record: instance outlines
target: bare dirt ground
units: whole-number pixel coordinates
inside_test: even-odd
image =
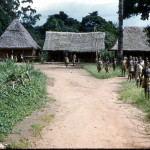
[[[49,96],[55,98],[54,107],[47,108],[44,112],[51,111],[55,114],[55,118],[43,129],[41,134],[41,138],[36,138],[30,137],[31,144],[31,148],[150,148],[150,134],[146,130],[149,125],[143,122],[144,114],[140,111],[131,105],[118,100],[117,90],[121,87],[120,83],[126,80],[126,78],[116,78],[100,80],[93,77],[85,70],[81,69],[79,65],[66,67],[62,64],[46,64],[42,65],[40,64],[35,66],[36,69],[39,69],[43,72],[48,76],[50,80],[47,87],[47,91]],[[42,114],[39,112],[35,112],[33,116],[37,119]],[[34,118],[29,116],[30,120]],[[9,141],[12,137],[8,137]],[[53,83],[51,82],[53,78]]]

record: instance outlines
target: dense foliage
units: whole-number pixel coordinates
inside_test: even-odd
[[[2,8],[7,15],[11,21],[15,19],[16,18],[20,19],[25,25],[35,25],[37,20],[39,20],[41,15],[39,14],[34,15],[36,12],[36,10],[32,8],[30,4],[34,3],[33,2],[33,0],[1,0],[0,3],[0,8]]]
[[[37,109],[43,105],[48,100],[46,97],[46,81],[47,77],[42,73],[38,71],[35,71],[33,65],[28,64],[24,65],[15,65],[12,61],[8,61],[6,62],[0,62],[0,115],[0,138],[1,140],[3,136],[9,134],[7,133],[13,132],[12,129],[16,122],[23,119],[25,116],[29,115],[33,111]],[[29,77],[25,74],[28,70],[28,73]]]
[[[93,32],[95,27],[96,31],[104,32],[106,33],[105,38],[105,47],[108,48],[116,38],[117,34],[118,36],[118,31],[116,25],[114,24],[110,21],[107,22],[106,20],[99,16],[98,17],[98,13],[99,12],[95,11],[91,13],[85,17],[82,18],[81,26],[80,28],[80,32]]]
[[[150,1],[148,0],[124,0],[124,18],[129,18],[133,16],[141,14],[139,15],[141,15],[141,19],[144,20],[148,19],[146,20],[148,20],[150,11]]]
[[[8,26],[10,22],[9,18],[2,8],[0,8],[0,37],[1,35],[5,30]]]
[[[59,14],[50,15],[47,20],[45,24],[43,26],[44,32],[47,31],[51,30],[52,31],[58,31],[73,32],[79,32],[80,22],[75,19],[71,18],[66,14],[62,11],[60,11]]]

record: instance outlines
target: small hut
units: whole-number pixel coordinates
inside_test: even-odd
[[[70,60],[72,59],[72,55],[75,53],[76,53],[78,61],[89,62],[94,62],[96,58],[96,56],[99,52],[104,50],[105,48],[104,42],[105,34],[104,32],[95,32],[83,33],[65,32],[57,32],[47,31],[46,33],[46,37],[43,49],[44,51],[48,51],[48,61],[63,61],[64,55],[65,52],[69,52],[69,56]]]
[[[123,33],[123,55],[126,56],[142,56],[144,58],[145,56],[149,56],[150,58],[150,47],[148,41],[147,33],[144,27],[125,27]],[[117,39],[109,49],[109,51],[115,51],[117,56],[118,48],[118,41]]]
[[[12,21],[12,22],[5,31],[0,38],[0,58],[6,58],[6,57],[8,53],[9,59],[12,55],[14,58],[16,55],[19,59],[22,54],[24,58],[28,59],[32,58],[32,60],[35,56],[35,59],[38,55],[38,50],[39,52],[40,48],[37,44],[33,39],[26,29],[24,27],[19,21],[20,20],[16,19]]]

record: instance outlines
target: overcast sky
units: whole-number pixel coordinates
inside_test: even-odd
[[[33,6],[37,11],[38,14],[39,12],[42,16],[41,15],[40,21],[38,21],[36,25],[43,25],[46,21],[48,17],[48,15],[58,14],[60,11],[64,11],[68,16],[78,20],[79,21],[81,21],[83,16],[84,17],[86,16],[90,13],[94,11],[98,11],[98,15],[105,19],[107,21],[111,21],[114,23],[118,23],[118,13],[117,15],[119,0],[33,0]],[[148,25],[150,25],[150,20],[144,21],[140,20],[140,16],[136,16],[138,17],[133,17],[130,19],[128,19],[124,20],[124,26],[138,26],[145,27]]]

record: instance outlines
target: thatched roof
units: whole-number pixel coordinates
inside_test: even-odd
[[[148,39],[147,34],[144,27],[125,27],[123,33],[123,50],[126,51],[150,51],[150,46],[148,44]],[[117,39],[109,50],[118,50],[118,41]]]
[[[44,45],[43,50],[54,51],[62,51],[67,50],[71,52],[90,52],[101,51],[105,49],[104,41],[105,35],[105,33],[101,32],[97,32],[83,33],[65,32],[55,32],[47,31],[46,33],[46,37]]]
[[[20,20],[16,19],[12,21],[12,22],[5,31],[0,38],[0,49],[40,49],[40,48],[36,43],[28,32],[24,27],[19,21]]]

